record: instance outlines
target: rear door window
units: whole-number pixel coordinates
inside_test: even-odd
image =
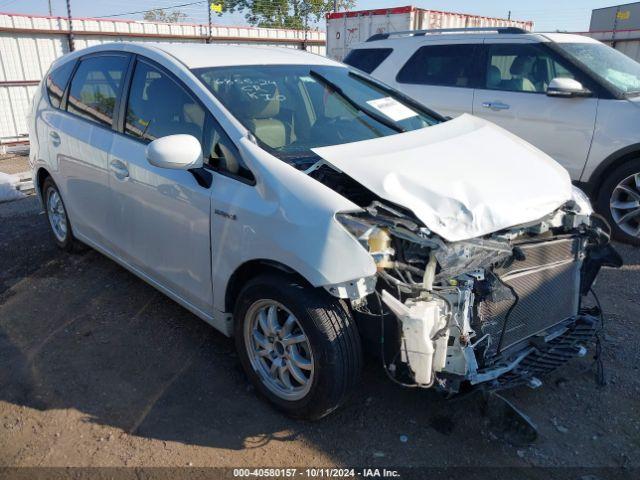
[[[82,59],[71,82],[67,106],[68,111],[99,124],[110,127],[112,125],[116,107],[122,88],[123,81],[129,60],[129,56],[113,55],[100,55]]]
[[[421,85],[436,85],[446,87],[474,88],[477,79],[476,68],[476,57],[477,45],[459,44],[461,45],[432,45],[421,47],[411,57],[398,73],[397,82],[402,83],[409,83]]]
[[[393,49],[389,48],[368,48],[366,49],[357,49],[353,50],[345,57],[344,62],[345,63],[367,73],[371,73],[392,53]]]
[[[150,142],[158,138],[175,134],[189,134],[202,142],[205,112],[201,105],[180,85],[162,70],[144,61],[138,61],[132,80],[126,112],[125,133],[146,142]]]
[[[475,87],[477,76],[477,67],[476,56],[477,46],[473,44],[455,44],[451,45],[441,45],[423,46],[416,51],[398,73],[397,79],[398,83],[471,88]]]
[[[74,61],[69,61],[53,70],[47,77],[46,82],[46,89],[51,105],[56,108],[60,108],[63,95],[76,62]]]

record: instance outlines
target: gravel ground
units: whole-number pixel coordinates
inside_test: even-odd
[[[23,151],[14,153],[0,154],[0,172],[8,174],[17,174],[29,171],[28,153]]]
[[[627,265],[620,270],[604,270],[596,288],[607,314],[604,356],[607,385],[599,388],[594,381],[591,355],[575,360],[546,378],[540,389],[522,388],[505,395],[530,416],[539,428],[540,438],[532,447],[515,446],[494,437],[478,410],[475,396],[448,403],[430,391],[404,390],[388,382],[376,361],[369,359],[361,386],[346,407],[320,422],[295,422],[275,412],[253,392],[241,370],[231,341],[108,259],[93,251],[68,256],[55,248],[35,197],[0,205],[0,466],[327,466],[338,465],[395,466],[548,466],[623,467],[627,473],[640,467],[640,329],[640,249],[618,245]]]

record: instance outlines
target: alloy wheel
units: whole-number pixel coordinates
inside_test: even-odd
[[[622,180],[613,190],[610,200],[610,209],[612,217],[620,229],[629,235],[640,238],[640,173],[635,173]]]
[[[60,195],[54,188],[50,188],[47,193],[47,212],[50,224],[54,234],[60,242],[64,242],[67,236],[67,219],[63,204]]]
[[[244,324],[245,345],[252,368],[256,371],[264,385],[274,394],[283,399],[293,401],[303,398],[309,391],[313,382],[314,370],[314,362],[309,340],[297,318],[283,305],[273,300],[260,300],[251,305],[247,311]]]

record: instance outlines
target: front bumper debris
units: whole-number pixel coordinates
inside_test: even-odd
[[[590,314],[579,315],[575,321],[571,321],[563,332],[545,341],[543,337],[535,337],[529,340],[528,345],[508,360],[504,364],[496,365],[489,369],[478,371],[475,377],[471,379],[471,384],[486,382],[485,388],[492,390],[500,390],[516,387],[521,385],[540,386],[539,378],[547,374],[566,363],[573,358],[584,355],[586,348],[594,337],[600,322],[596,312],[590,312]]]

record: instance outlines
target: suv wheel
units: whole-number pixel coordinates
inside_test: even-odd
[[[640,159],[634,159],[623,164],[614,170],[604,182],[599,192],[597,203],[598,210],[605,216],[610,223],[613,231],[613,236],[618,240],[640,246]]]
[[[328,414],[343,403],[359,378],[361,366],[361,348],[359,334],[350,313],[339,301],[323,291],[303,286],[291,278],[284,275],[264,275],[251,280],[240,294],[234,313],[236,346],[242,365],[253,385],[279,409],[296,418],[317,419]]]
[[[73,233],[63,201],[57,186],[50,176],[43,181],[42,192],[42,196],[46,215],[50,225],[54,240],[59,247],[66,251],[71,252],[77,243]]]

